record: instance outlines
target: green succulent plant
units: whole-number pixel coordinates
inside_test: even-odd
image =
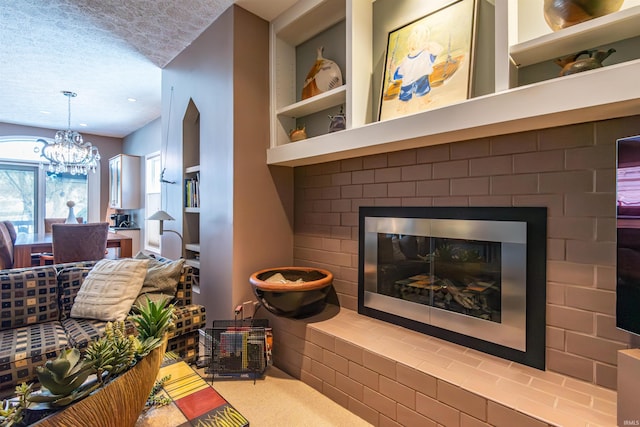
[[[90,383],[85,384],[85,382],[90,375],[96,372],[93,362],[83,359],[79,350],[75,348],[63,350],[56,359],[47,361],[44,366],[37,367],[36,372],[40,383],[50,394],[31,394],[28,399],[31,402],[48,402],[55,406],[65,406],[74,401],[86,395],[95,389],[95,385]]]
[[[97,378],[99,382],[106,382],[113,376],[118,374],[128,369],[135,362],[137,345],[135,336],[127,334],[124,322],[108,322],[105,328],[105,333],[103,337],[90,343],[87,348],[85,354],[86,361],[92,362],[97,374]]]
[[[31,393],[33,384],[27,385],[25,382],[20,385],[16,386],[15,391],[18,401],[17,403],[4,400],[0,403],[0,426],[5,427],[10,427],[20,425],[23,418],[23,410],[29,406],[28,398]]]
[[[165,395],[161,393],[162,388],[167,381],[171,379],[171,375],[165,375],[154,383],[154,385],[146,402],[144,411],[148,411],[150,409],[154,407],[158,407],[165,406],[171,403],[172,399]]]
[[[147,302],[136,306],[136,313],[128,317],[136,326],[138,333],[137,337],[139,341],[138,353],[143,356],[160,345],[166,334],[174,324],[174,305],[165,305],[167,300],[162,300],[157,303],[147,298]]]
[[[78,349],[72,348],[64,351],[55,359],[46,362],[44,366],[36,368],[38,378],[46,392],[31,395],[26,389],[24,402],[19,402],[17,409],[5,404],[0,410],[0,417],[18,420],[19,411],[28,406],[29,402],[47,402],[51,405],[59,407],[67,405],[86,396],[106,383],[113,377],[127,370],[134,365],[137,359],[143,357],[162,343],[166,334],[173,325],[173,305],[165,306],[165,300],[158,303],[148,300],[146,304],[137,307],[137,314],[131,316],[130,320],[136,325],[138,336],[127,333],[125,323],[121,321],[107,323],[104,336],[88,344],[84,357]],[[92,373],[96,375],[96,381],[86,381]],[[4,423],[0,427],[5,427]]]

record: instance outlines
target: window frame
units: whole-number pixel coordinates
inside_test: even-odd
[[[160,180],[162,168],[162,162],[161,151],[156,151],[145,155],[145,183],[144,190],[145,212],[144,243],[144,250],[159,255],[162,253],[162,240],[159,231],[159,221],[150,221],[146,219],[156,211],[151,212],[151,208],[155,204],[148,198],[155,196],[159,199],[155,203],[158,209],[162,209],[162,186]],[[158,245],[153,245],[154,236]],[[154,171],[156,176],[150,176]],[[154,163],[156,166],[152,166]]]

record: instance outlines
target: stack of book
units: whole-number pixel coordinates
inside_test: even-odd
[[[199,207],[199,173],[194,177],[185,179],[185,207],[190,207],[192,208]]]

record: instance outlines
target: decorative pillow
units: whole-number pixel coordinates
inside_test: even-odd
[[[173,261],[165,262],[159,261],[152,257],[141,252],[135,255],[135,259],[143,259],[149,262],[145,279],[140,294],[161,293],[171,295],[170,299],[174,298],[177,291],[177,286],[180,279],[184,263],[184,259],[180,259]]]
[[[80,288],[71,309],[71,318],[88,318],[106,321],[124,320],[129,312],[134,301],[139,294],[143,284],[147,271],[148,260],[126,259],[111,260],[104,259],[97,262],[85,279]]]

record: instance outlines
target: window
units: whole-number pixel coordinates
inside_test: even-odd
[[[6,219],[11,220],[20,232],[33,233],[44,230],[44,218],[66,218],[68,214],[67,202],[71,200],[75,202],[74,211],[75,216],[87,222],[89,213],[89,177],[82,175],[60,174],[49,173],[46,167],[42,167],[39,153],[40,143],[36,143],[36,138],[15,138],[0,138],[0,219]]]
[[[33,233],[37,231],[36,225],[38,224],[38,200],[37,196],[38,168],[34,166],[2,163],[0,166],[0,219],[12,221],[18,232]]]
[[[156,152],[146,156],[145,163],[145,203],[147,217],[161,209],[161,184],[160,180],[161,176],[161,159],[160,152]],[[145,250],[157,253],[161,253],[161,238],[160,234],[159,221],[145,221]]]
[[[75,201],[74,213],[77,218],[82,218],[86,223],[87,215],[88,200],[87,183],[87,176],[84,175],[58,174],[47,172],[45,182],[46,204],[45,211],[46,217],[58,218],[62,217],[66,218],[68,215],[67,201]]]

